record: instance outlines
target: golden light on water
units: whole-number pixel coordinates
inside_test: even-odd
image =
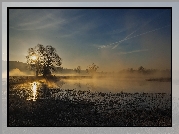
[[[37,83],[35,82],[33,82],[32,85],[33,98],[33,102],[34,101],[36,100],[37,88]]]
[[[31,97],[26,100],[31,100],[36,101],[37,97],[36,99],[37,93],[37,89],[38,83],[36,82],[32,82],[34,83],[31,83],[32,97]]]

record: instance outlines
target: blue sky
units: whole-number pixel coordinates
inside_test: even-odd
[[[122,69],[131,68],[137,69],[141,64],[145,68],[170,69],[171,65],[171,10],[165,9],[10,9],[9,18],[9,49],[10,47],[9,55],[10,61],[13,60],[26,62],[25,55],[26,57],[28,48],[34,47],[39,43],[45,45],[51,45],[56,48],[57,52],[62,59],[62,67],[73,69],[80,65],[84,70],[89,65],[93,63],[98,65],[100,71],[118,71]]]

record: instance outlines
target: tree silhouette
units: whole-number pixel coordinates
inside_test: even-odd
[[[36,76],[40,75],[38,74],[43,74],[44,78],[46,76],[50,76],[53,71],[55,71],[55,67],[60,66],[62,65],[61,60],[62,60],[56,52],[56,49],[54,47],[47,45],[45,48],[43,45],[39,44],[33,48],[29,48],[28,51],[28,55],[26,56],[27,62],[27,63],[29,66],[31,70],[35,70],[36,72]]]
[[[145,71],[144,67],[140,66],[138,69],[138,71],[143,73]]]
[[[76,72],[80,74],[81,70],[81,66],[79,66],[73,70],[77,71]]]
[[[94,75],[99,67],[93,63],[91,66],[90,64],[86,70],[88,74],[89,73],[93,75]]]

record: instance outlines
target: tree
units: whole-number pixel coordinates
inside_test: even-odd
[[[99,67],[93,63],[91,66],[90,64],[86,70],[88,74],[89,73],[93,75],[94,75]]]
[[[134,69],[132,68],[128,68],[128,71],[132,73],[133,71],[134,73]]]
[[[73,70],[77,71],[76,72],[80,74],[81,70],[81,66],[79,66]]]
[[[143,73],[145,71],[144,67],[140,66],[138,69],[138,71]]]
[[[26,56],[27,62],[27,63],[29,66],[31,70],[35,70],[36,72],[36,76],[40,75],[38,74],[43,74],[44,78],[46,76],[50,76],[53,71],[55,71],[55,69],[58,65],[58,67],[61,66],[62,63],[61,62],[62,60],[56,52],[56,49],[54,47],[47,45],[45,48],[43,45],[39,44],[33,48],[29,48],[28,51],[28,55]]]

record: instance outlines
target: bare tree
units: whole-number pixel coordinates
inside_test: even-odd
[[[76,72],[80,74],[81,70],[81,66],[79,66],[73,70],[77,71]]]
[[[94,75],[99,67],[93,63],[91,66],[90,64],[86,70],[88,74],[89,73],[93,75]]]

